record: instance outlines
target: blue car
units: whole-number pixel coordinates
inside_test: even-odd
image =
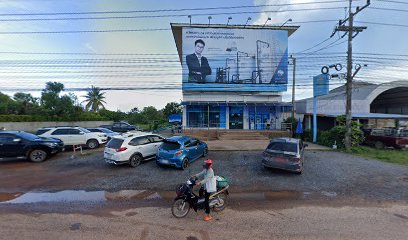
[[[195,138],[187,136],[175,136],[164,140],[157,153],[156,159],[156,163],[160,166],[164,165],[176,167],[184,170],[189,167],[190,163],[199,158],[208,154],[208,147],[206,143],[199,140]]]

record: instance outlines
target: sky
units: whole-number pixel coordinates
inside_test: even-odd
[[[74,88],[87,88],[93,85],[104,88],[130,88],[134,90],[106,90],[107,109],[127,111],[135,107],[142,108],[150,105],[159,108],[172,101],[180,102],[182,98],[181,89],[181,69],[173,36],[170,27],[170,23],[188,23],[187,15],[192,15],[192,23],[208,23],[208,16],[212,16],[211,24],[225,24],[229,16],[233,17],[229,24],[244,24],[249,16],[252,20],[248,24],[264,24],[267,18],[272,18],[266,24],[281,25],[288,19],[293,19],[286,24],[301,26],[289,39],[289,54],[297,58],[296,77],[296,99],[310,97],[312,93],[312,76],[319,74],[322,66],[340,63],[344,66],[341,73],[345,71],[347,44],[346,37],[339,39],[343,35],[338,33],[329,39],[337,22],[346,16],[348,1],[324,0],[209,0],[205,1],[191,0],[170,1],[166,0],[147,1],[143,0],[0,0],[0,91],[11,95],[17,91],[29,92],[38,97],[47,80],[62,82],[68,90]],[[355,79],[377,83],[407,80],[404,72],[408,64],[408,30],[408,3],[404,0],[372,0],[370,6],[359,13],[355,19],[355,25],[368,27],[353,39],[354,64],[368,65],[360,70]],[[145,88],[168,86],[180,86],[174,90],[148,90]],[[344,80],[333,79],[331,83],[333,88],[343,84]],[[291,98],[291,91],[283,93],[283,99],[288,102]],[[356,6],[363,6],[365,1],[353,1],[353,12]],[[81,101],[85,92],[75,91]],[[210,10],[183,10],[179,9],[214,8]],[[38,13],[78,13],[76,14],[42,14]],[[228,9],[221,7],[250,6]],[[123,13],[107,13],[119,10]],[[291,89],[291,77],[287,88]],[[128,13],[122,11],[145,11]],[[176,10],[180,11],[159,11],[157,10]],[[139,29],[157,29],[148,31]],[[289,77],[292,70],[290,66]]]

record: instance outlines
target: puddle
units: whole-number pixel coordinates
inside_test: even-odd
[[[0,204],[25,204],[36,203],[75,202],[81,202],[100,203],[112,201],[141,200],[149,201],[166,200],[172,201],[176,196],[175,192],[171,191],[162,191],[162,192],[142,190],[123,190],[115,192],[99,191],[67,190],[63,191],[55,192],[39,192],[17,193],[0,193]],[[273,192],[254,192],[232,193],[229,195],[229,199],[234,200],[259,201],[291,200],[302,199],[310,196],[310,192],[280,191]],[[333,197],[332,193],[325,193],[324,195]]]

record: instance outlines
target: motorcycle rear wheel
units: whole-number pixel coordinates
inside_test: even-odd
[[[186,202],[182,199],[179,199],[175,201],[174,202],[171,209],[172,213],[173,216],[177,218],[181,218],[186,217],[190,210],[190,206],[188,202]]]
[[[219,198],[220,203],[217,204],[213,206],[213,211],[218,212],[219,212],[225,209],[226,205],[226,201],[227,195],[223,193],[220,194],[216,197]]]

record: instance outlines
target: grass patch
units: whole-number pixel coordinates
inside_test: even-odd
[[[381,150],[373,148],[361,146],[359,147],[354,147],[351,152],[354,154],[368,158],[375,159],[386,162],[400,164],[404,165],[408,165],[408,151],[392,149],[381,149]]]

